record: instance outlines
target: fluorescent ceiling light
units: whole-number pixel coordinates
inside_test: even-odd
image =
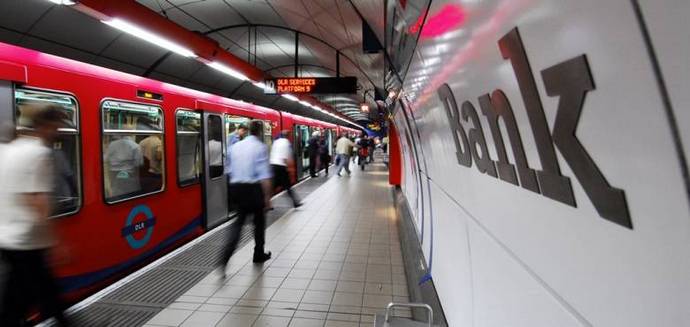
[[[110,26],[136,37],[186,57],[196,57],[194,52],[184,47],[164,38],[130,23],[118,18],[114,18],[110,20],[103,20],[102,22]]]
[[[237,79],[244,81],[248,80],[248,77],[240,72],[223,64],[217,62],[213,62],[208,64],[208,66],[228,75],[229,75]]]
[[[263,82],[252,82],[253,85],[265,91],[270,93],[275,92],[275,90],[267,85]]]
[[[296,101],[296,102],[300,100],[296,97],[290,94],[282,94],[280,95],[287,99],[292,101]]]
[[[67,0],[47,0],[49,1],[56,4],[61,5],[75,5],[76,3],[75,1]]]

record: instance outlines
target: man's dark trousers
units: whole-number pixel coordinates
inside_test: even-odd
[[[265,235],[266,222],[265,217],[265,211],[264,194],[260,183],[237,183],[235,184],[229,184],[228,193],[238,212],[238,216],[230,228],[230,233],[226,247],[222,257],[222,264],[226,264],[236,249],[239,241],[241,231],[248,214],[253,215],[255,244],[254,255],[264,255]]]
[[[33,306],[37,304],[43,318],[55,317],[58,322],[59,326],[68,326],[68,322],[63,315],[64,306],[59,297],[59,289],[52,272],[46,260],[48,249],[39,250],[0,250],[1,255],[9,271],[6,277],[3,299],[3,307],[0,314],[0,326],[6,327],[21,326],[26,315]]]
[[[283,188],[287,193],[293,201],[293,205],[296,207],[300,202],[293,190],[291,188],[291,183],[289,175],[286,166],[276,165],[271,165],[274,176],[274,186],[278,186]]]

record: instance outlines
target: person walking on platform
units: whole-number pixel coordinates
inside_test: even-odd
[[[331,156],[329,153],[329,146],[328,141],[323,134],[319,143],[319,160],[321,168],[321,169],[325,170],[325,176],[323,177],[327,177],[329,172],[329,168],[331,160]]]
[[[352,175],[349,167],[350,163],[350,156],[354,147],[354,143],[344,135],[341,136],[336,143],[336,154],[337,158],[336,160],[338,164],[337,171],[337,175],[341,177],[341,172],[343,167],[348,174],[348,175]]]
[[[60,292],[48,260],[55,242],[49,218],[53,205],[54,177],[52,146],[58,135],[58,128],[62,127],[67,118],[61,107],[52,105],[37,111],[31,119],[32,126],[3,149],[0,155],[0,180],[2,184],[0,191],[0,256],[8,272],[4,281],[2,301],[0,312],[0,326],[7,327],[24,326],[26,318],[32,308],[39,308],[42,319],[56,318],[59,326],[69,326],[68,322],[63,313],[65,308],[59,297]]]
[[[309,158],[309,169],[311,177],[316,177],[318,176],[316,171],[317,167],[317,161],[319,153],[319,145],[320,141],[319,140],[320,134],[318,131],[314,131],[311,137],[308,142],[307,150]]]
[[[366,134],[359,140],[357,144],[358,150],[358,163],[362,169],[360,170],[364,170],[367,160],[369,153],[370,142]]]
[[[227,245],[222,256],[223,276],[225,266],[235,250],[239,241],[240,233],[247,216],[251,214],[254,220],[254,232],[255,244],[253,262],[262,263],[271,258],[271,252],[264,253],[265,237],[265,209],[270,207],[271,185],[272,176],[269,163],[269,158],[267,146],[261,142],[262,122],[258,121],[252,121],[249,127],[249,135],[231,147],[228,156],[230,177],[228,191],[238,210],[238,216],[230,228],[230,233]]]
[[[274,177],[274,186],[279,186],[284,189],[293,201],[293,206],[296,208],[302,205],[296,194],[291,190],[291,183],[289,171],[290,167],[295,167],[294,163],[292,147],[287,137],[289,135],[289,131],[282,131],[279,138],[274,141],[270,153],[270,162]]]

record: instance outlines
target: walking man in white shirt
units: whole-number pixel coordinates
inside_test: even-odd
[[[55,244],[49,218],[52,209],[53,173],[53,165],[51,148],[58,135],[58,129],[67,117],[58,106],[49,106],[36,113],[32,120],[32,129],[23,133],[3,150],[0,160],[0,179],[3,185],[0,189],[0,251],[2,259],[9,271],[5,281],[2,308],[0,312],[0,325],[5,327],[24,326],[24,321],[33,306],[39,308],[43,318],[55,317],[60,326],[68,326],[67,321],[63,315],[64,308],[59,297],[59,289],[47,260],[50,250]]]
[[[274,186],[279,186],[283,188],[291,198],[293,202],[293,206],[296,208],[302,205],[300,201],[292,190],[290,176],[288,171],[289,167],[294,167],[294,161],[292,147],[287,137],[290,133],[287,131],[282,131],[279,138],[273,142],[270,154],[270,162],[274,177]]]
[[[355,144],[348,138],[343,134],[338,140],[336,144],[336,154],[337,158],[336,160],[338,163],[337,175],[341,176],[340,172],[344,168],[348,175],[352,175],[349,167],[350,163],[350,155],[352,151]]]

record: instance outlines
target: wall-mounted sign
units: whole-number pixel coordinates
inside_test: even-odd
[[[266,87],[266,93],[289,93],[298,94],[302,93],[311,94],[325,94],[348,93],[356,93],[357,89],[357,77],[329,77],[327,78],[280,78],[270,79],[265,81]]]

